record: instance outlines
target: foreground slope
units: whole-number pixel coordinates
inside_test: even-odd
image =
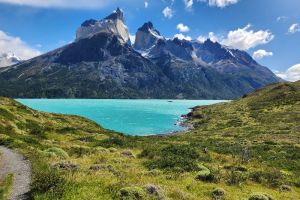
[[[28,108],[12,100],[5,98],[0,98],[0,144],[18,149],[30,158],[33,164],[33,173],[32,196],[36,199],[178,199],[226,199],[234,200],[247,199],[251,200],[256,199],[268,200],[275,199],[300,199],[300,133],[299,129],[300,111],[300,81],[295,83],[284,83],[272,85],[248,95],[241,99],[227,103],[195,108],[188,116],[190,122],[195,128],[187,133],[172,135],[144,137],[131,137],[101,129],[91,121],[78,117],[41,113]]]

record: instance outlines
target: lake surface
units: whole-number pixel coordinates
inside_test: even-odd
[[[97,99],[18,99],[16,100],[36,110],[55,113],[78,115],[88,118],[96,122],[105,128],[131,135],[148,135],[169,133],[175,131],[182,131],[186,129],[177,123],[181,119],[181,115],[186,114],[190,111],[190,108],[200,105],[208,105],[223,102],[218,100],[121,100],[113,99],[109,100]]]

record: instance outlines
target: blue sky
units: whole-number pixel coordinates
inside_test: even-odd
[[[294,79],[300,75],[300,0],[294,0],[146,0],[59,0],[45,0],[41,1],[27,0],[0,0],[0,53],[10,50],[22,57],[29,57],[52,50],[74,40],[76,30],[84,20],[92,18],[100,19],[108,15],[118,6],[124,10],[126,22],[131,34],[135,34],[137,28],[147,21],[152,21],[155,27],[166,37],[173,38],[175,34],[182,34],[179,36],[195,39],[201,39],[209,37],[226,45],[245,50],[252,55],[256,52],[255,56],[259,63],[268,67],[287,79]],[[285,71],[293,66],[292,75]],[[182,24],[177,28],[178,24]]]

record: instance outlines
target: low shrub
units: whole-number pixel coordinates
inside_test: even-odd
[[[65,159],[69,157],[68,153],[63,150],[63,149],[55,147],[51,147],[53,148],[49,148],[45,150],[44,151],[45,155],[51,156],[55,156]]]
[[[129,150],[125,150],[121,152],[121,154],[123,157],[134,158],[135,157],[133,153]]]
[[[64,193],[64,189],[67,183],[67,182],[60,173],[56,170],[48,168],[36,171],[33,177],[32,188],[33,193],[39,194],[50,193],[54,200],[55,199],[61,199],[61,198]]]
[[[217,200],[222,198],[225,194],[225,190],[222,188],[216,188],[212,191],[212,195],[213,199],[216,199]]]
[[[188,200],[195,200],[196,198],[188,193],[185,192],[181,190],[177,189],[174,189],[170,192],[169,197],[172,199]]]
[[[278,187],[283,184],[283,183],[285,179],[284,175],[279,171],[277,170],[271,170],[269,171],[257,171],[250,173],[250,179],[253,181],[257,183],[264,184],[273,187]]]
[[[204,181],[208,181],[206,180],[210,179],[211,173],[209,169],[202,165],[199,165],[199,172],[197,174],[196,179]]]
[[[215,170],[211,170],[206,167],[203,165],[198,165],[199,171],[196,176],[195,179],[208,182],[219,182],[220,178],[219,175],[219,171]]]
[[[262,193],[255,193],[250,195],[249,200],[273,200],[273,199],[270,195]]]
[[[52,164],[51,167],[55,169],[70,170],[76,170],[80,169],[80,166],[77,164],[76,164],[69,162],[60,162],[58,163]]]
[[[26,128],[27,128],[29,133],[38,137],[45,138],[46,138],[43,126],[40,125],[36,122],[31,120],[27,120],[26,123]]]
[[[123,188],[119,191],[120,197],[123,200],[141,200],[145,199],[146,193],[145,195],[145,191],[142,188],[138,187],[127,187]]]
[[[164,200],[165,198],[164,192],[160,186],[155,185],[151,184],[147,184],[146,186],[145,184],[145,190],[146,190],[148,194],[155,196],[157,200]]]
[[[86,155],[92,153],[93,149],[90,148],[86,146],[75,145],[71,147],[69,151],[70,155],[74,155],[78,157],[83,157],[81,156]]]
[[[227,184],[232,185],[239,185],[243,183],[247,180],[247,175],[242,172],[238,171],[232,171],[234,170],[230,171],[227,175],[226,180]]]
[[[288,192],[292,191],[292,188],[290,186],[286,185],[281,185],[279,188],[280,191],[283,192]]]
[[[168,146],[157,150],[144,150],[141,155],[147,158],[149,158],[149,160],[145,162],[146,167],[150,169],[154,169],[156,168],[165,170],[180,171],[195,171],[199,169],[198,165],[199,153],[195,148],[190,146],[191,145],[170,145]]]

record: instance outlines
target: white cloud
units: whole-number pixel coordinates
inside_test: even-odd
[[[214,32],[209,32],[208,37],[211,41],[215,42],[219,42],[221,39],[217,36],[216,36]]]
[[[204,2],[208,2],[209,6],[214,6],[218,7],[223,8],[229,5],[238,3],[240,1],[238,0],[199,0],[197,1]]]
[[[292,82],[300,80],[300,64],[297,64],[293,66],[288,69],[287,71],[283,72],[275,72],[275,74],[279,77],[288,81],[292,81]]]
[[[204,36],[200,35],[197,39],[198,41],[203,43],[204,42],[208,39],[209,39],[214,42],[221,42],[221,41],[223,37],[221,37],[217,36],[214,32],[210,32],[209,31],[208,36]]]
[[[191,9],[193,5],[193,0],[183,0],[185,5],[186,9]]]
[[[254,30],[250,30],[251,26],[252,25],[247,25],[246,27],[235,30],[229,32],[226,38],[221,41],[221,43],[230,47],[242,50],[248,50],[255,47],[259,45],[266,44],[273,40],[274,36],[270,31],[266,30],[260,30],[256,32]]]
[[[186,36],[181,33],[177,34],[176,35],[175,33],[174,38],[178,38],[180,40],[185,40],[190,41],[193,39],[189,36]]]
[[[167,6],[168,7],[164,8],[164,10],[162,12],[165,17],[170,19],[171,18],[173,17],[173,10]]]
[[[145,8],[148,8],[149,4],[146,0],[144,3]]]
[[[292,24],[289,29],[288,32],[292,34],[297,33],[295,32],[300,32],[300,27],[298,23],[294,23],[296,24]]]
[[[265,57],[272,56],[273,56],[273,52],[268,52],[265,50],[260,49],[260,50],[255,51],[253,54],[253,58],[257,59],[261,59]]]
[[[204,43],[207,39],[207,37],[201,35],[199,36],[198,36],[197,40],[202,43]]]
[[[189,27],[181,23],[177,25],[177,29],[181,32],[188,32],[190,30]]]
[[[286,22],[288,19],[288,17],[284,16],[281,16],[277,17],[276,21],[279,22]]]
[[[51,7],[64,8],[83,9],[93,9],[102,8],[116,2],[119,3],[115,0],[67,0],[0,0],[0,3],[5,3],[18,5],[23,6],[27,6],[38,7],[47,8]]]
[[[11,36],[0,30],[0,54],[8,53],[12,53],[19,57],[20,59],[25,60],[32,58],[41,54],[41,52],[29,46],[23,41],[18,37]]]

